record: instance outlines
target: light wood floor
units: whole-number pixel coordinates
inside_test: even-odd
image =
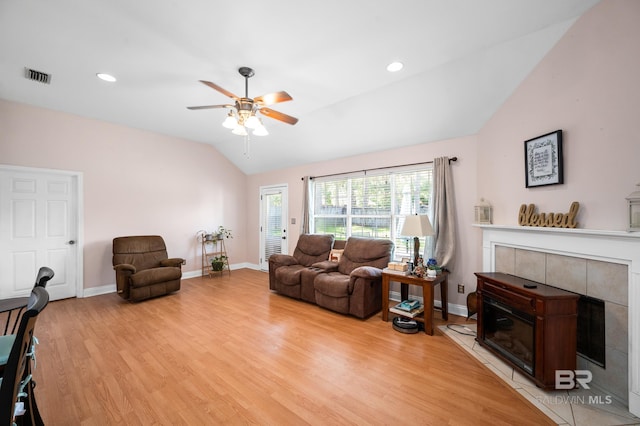
[[[152,425],[264,424],[269,425],[377,424],[532,425],[550,424],[550,420],[437,330],[435,336],[400,334],[377,315],[364,321],[335,313],[270,292],[267,273],[241,269],[223,277],[186,279],[179,293],[135,304],[124,301],[115,294],[51,302],[38,319],[36,331],[40,343],[37,349],[36,396],[46,425]]]

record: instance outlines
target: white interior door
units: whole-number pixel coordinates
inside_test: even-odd
[[[42,266],[49,266],[55,273],[54,278],[46,284],[51,300],[77,296],[78,280],[78,212],[78,186],[77,177],[70,173],[6,167],[0,167],[0,298],[27,296],[33,287],[38,270]]]
[[[262,270],[268,270],[268,259],[272,254],[283,253],[287,254],[288,248],[287,232],[288,210],[287,197],[288,189],[286,185],[281,186],[261,187],[261,210],[260,243],[260,266]]]

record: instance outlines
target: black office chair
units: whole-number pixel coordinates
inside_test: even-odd
[[[0,336],[0,378],[8,361],[9,353],[14,341],[16,329],[20,319],[20,315],[28,305],[32,296],[7,299],[0,301],[0,309],[4,312],[8,312],[4,331],[4,335]],[[40,268],[35,281],[34,288],[40,287],[45,288],[47,283],[54,275],[54,271],[50,268],[45,266]],[[10,334],[7,334],[8,328],[11,321],[12,313],[17,310],[18,311]]]
[[[27,305],[29,298],[27,297],[19,297],[17,298],[13,298],[0,300],[0,312],[7,312],[7,319],[5,324],[4,335],[7,335],[9,325],[11,322],[13,311],[17,310],[16,319],[10,334],[14,334],[19,321],[20,315]],[[40,268],[35,281],[34,287],[41,287],[45,288],[48,281],[52,279],[54,275],[54,271],[50,268],[45,266]]]
[[[54,275],[54,271],[50,268],[45,266],[40,268],[36,278],[35,285],[35,286],[40,287],[46,287],[47,282],[52,279]]]
[[[31,361],[33,357],[33,335],[38,316],[47,305],[49,300],[49,293],[43,287],[35,287],[32,291],[25,313],[22,315],[19,327],[9,354],[7,364],[0,382],[0,425],[11,425],[18,421],[23,425],[44,425],[36,403],[34,393],[35,384],[31,375]],[[24,404],[24,413],[18,418],[14,418],[16,403],[21,400]]]

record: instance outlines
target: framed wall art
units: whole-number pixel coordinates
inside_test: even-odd
[[[524,142],[525,150],[525,165],[526,187],[528,188],[548,185],[563,184],[563,161],[562,138],[562,130],[558,130],[529,140]]]

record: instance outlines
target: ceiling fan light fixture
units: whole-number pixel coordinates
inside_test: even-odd
[[[259,118],[252,114],[246,119],[244,124],[247,128],[251,129],[255,129],[262,125],[262,124]]]
[[[266,136],[269,134],[265,126],[260,123],[260,125],[253,130],[253,135],[260,136]]]
[[[248,134],[244,126],[240,125],[237,125],[232,131],[233,134],[243,136],[247,136]]]
[[[238,126],[238,123],[232,112],[229,112],[229,113],[225,119],[222,124],[222,126],[229,129],[233,129]]]
[[[244,97],[237,96],[212,82],[204,80],[200,80],[200,82],[235,101],[235,105],[223,104],[186,107],[191,110],[197,110],[223,108],[229,108],[230,110],[222,124],[223,127],[230,129],[233,134],[245,137],[245,155],[248,155],[248,149],[249,139],[248,130],[252,130],[252,134],[258,136],[265,136],[269,134],[266,128],[263,124],[262,119],[256,116],[258,111],[263,115],[269,118],[281,121],[288,124],[293,125],[297,123],[298,119],[266,107],[271,104],[289,101],[293,99],[287,92],[283,91],[276,92],[253,98],[249,98],[248,91],[248,79],[255,74],[252,68],[246,67],[242,67],[237,70],[245,78],[245,90]]]
[[[238,121],[239,125],[245,126],[246,121],[247,121],[251,114],[251,111],[240,109],[238,111]]]

